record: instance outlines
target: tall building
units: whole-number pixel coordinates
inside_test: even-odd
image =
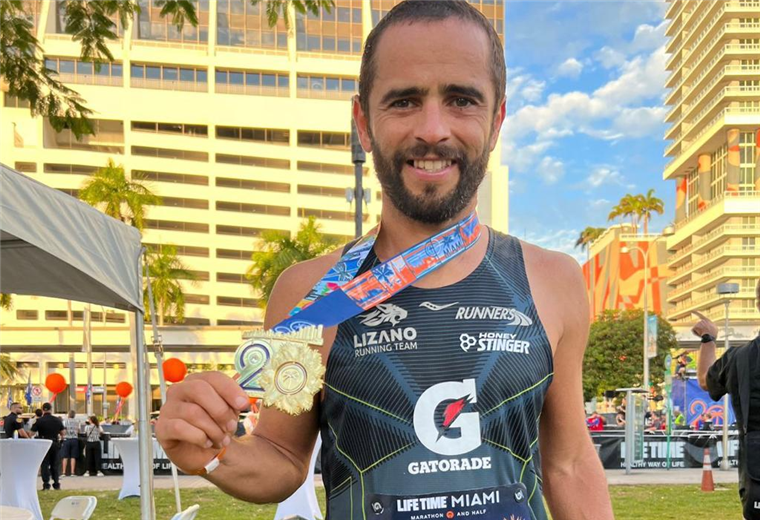
[[[670,56],[667,62],[669,92],[666,101],[669,106],[666,155],[671,158],[664,171],[664,178],[676,183],[676,234],[667,240],[672,271],[668,301],[672,306],[669,315],[684,343],[695,340],[688,330],[696,319],[691,311],[697,310],[722,325],[725,315],[723,297],[717,294],[718,283],[739,283],[740,292],[732,296],[729,313],[734,341],[744,342],[754,334],[760,324],[760,315],[754,305],[754,288],[760,275],[760,115],[760,2],[753,0],[699,1],[693,0],[670,0],[666,15],[670,22],[666,33],[669,38],[666,49]]]
[[[24,0],[48,67],[58,72],[60,79],[80,93],[93,111],[97,134],[77,141],[68,129],[57,133],[45,119],[31,117],[27,104],[1,93],[0,154],[2,162],[46,184],[75,196],[87,177],[111,159],[131,176],[147,179],[149,187],[162,197],[162,205],[148,208],[144,243],[149,247],[172,243],[198,281],[184,284],[187,305],[184,324],[163,329],[164,344],[192,365],[220,364],[228,368],[242,331],[262,323],[262,309],[245,276],[264,230],[294,233],[308,216],[315,216],[324,233],[344,243],[354,236],[354,207],[346,201],[346,190],[355,186],[350,150],[350,98],[357,92],[362,43],[372,28],[397,0],[335,0],[335,7],[318,15],[290,13],[291,27],[282,20],[270,29],[263,2],[254,6],[247,0],[192,0],[198,15],[198,27],[187,24],[181,32],[161,15],[157,0],[139,0],[141,11],[129,28],[117,24],[119,40],[107,46],[116,60],[97,69],[79,58],[80,45],[64,32],[63,1]],[[41,383],[47,373],[68,370],[68,354],[81,352],[83,305],[62,300],[15,296],[12,311],[1,313],[2,348],[30,372],[34,383]],[[93,308],[95,364],[109,363],[108,387],[129,376],[127,316],[117,310]],[[498,230],[507,232],[508,176],[498,145],[489,162],[489,172],[479,194],[481,220]],[[369,155],[362,182],[372,197],[365,207],[363,227],[366,232],[380,220],[380,190]],[[504,0],[471,0],[488,18],[504,39]],[[76,353],[77,382],[83,382],[83,355]],[[96,384],[103,385],[103,376],[96,370]]]
[[[636,233],[627,223],[610,227],[596,240],[587,247],[588,260],[583,266],[583,272],[589,297],[589,308],[591,322],[604,311],[609,310],[643,309],[645,291],[647,296],[647,306],[651,313],[665,314],[667,310],[666,297],[667,290],[666,281],[668,277],[666,244],[662,235]]]

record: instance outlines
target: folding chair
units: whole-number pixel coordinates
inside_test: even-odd
[[[196,505],[191,506],[183,511],[174,515],[171,520],[194,520],[198,513],[200,506],[196,504]]]
[[[92,516],[97,504],[97,498],[93,496],[70,496],[62,499],[57,503],[51,514],[50,520],[88,520]]]

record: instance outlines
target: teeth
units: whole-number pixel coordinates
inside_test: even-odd
[[[429,172],[436,172],[440,171],[445,168],[451,166],[452,162],[451,160],[414,160],[414,166],[419,169],[423,169]]]

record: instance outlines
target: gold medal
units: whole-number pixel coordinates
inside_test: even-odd
[[[267,331],[253,331],[244,335],[245,342],[239,347],[235,357],[235,363],[239,376],[238,381],[249,396],[263,398],[265,406],[273,406],[294,416],[311,409],[314,396],[321,390],[325,368],[322,364],[320,354],[308,345],[322,346],[323,342],[321,326],[302,329],[294,333],[284,334]]]

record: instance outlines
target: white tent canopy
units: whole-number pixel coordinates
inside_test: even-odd
[[[92,303],[129,310],[143,310],[141,282],[137,268],[141,251],[141,237],[137,230],[103,214],[90,206],[0,164],[0,292],[45,296]]]
[[[155,516],[153,505],[151,435],[147,421],[148,369],[147,356],[143,340],[144,312],[142,300],[141,236],[137,230],[96,210],[72,197],[21,174],[0,163],[0,292],[17,294],[47,296],[98,304],[136,312],[132,324],[132,351],[137,363],[138,428],[140,441],[141,520],[152,520]]]

